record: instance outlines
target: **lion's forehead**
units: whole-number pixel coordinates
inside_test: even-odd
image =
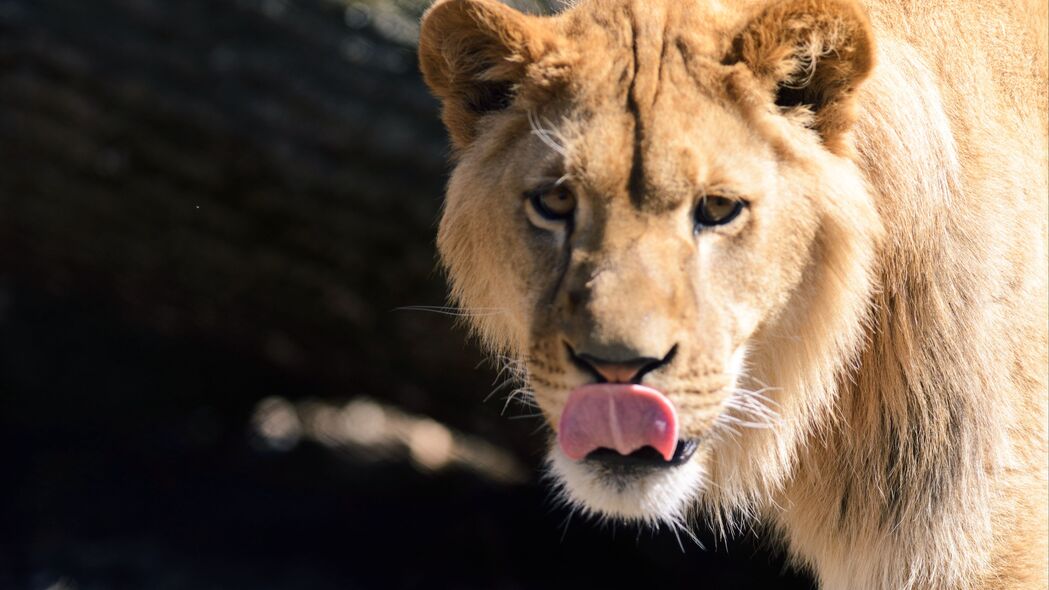
[[[607,4],[594,2],[583,3],[567,13],[560,24],[562,49],[551,56],[552,60],[564,60],[571,68],[570,84],[576,93],[592,100],[602,99],[636,110],[646,110],[671,86],[694,92],[710,92],[720,95],[715,65],[729,52],[734,31],[738,26],[733,19],[707,19],[684,7],[694,5],[687,2],[646,2],[640,7],[634,2],[620,1]],[[694,3],[696,11],[706,6],[702,3]]]
[[[727,87],[730,70],[717,61],[728,49],[741,12],[712,2],[654,2],[642,4],[620,1],[610,7],[603,3],[583,3],[568,14],[564,29],[572,75],[569,87],[554,108],[553,123],[569,150],[561,170],[593,193],[607,197],[626,195],[644,208],[668,211],[695,197],[697,191],[738,186],[734,192],[757,193],[763,189],[769,161],[774,157],[766,140],[749,125],[745,111],[736,107]]]

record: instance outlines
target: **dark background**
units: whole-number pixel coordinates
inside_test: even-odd
[[[447,166],[445,135],[413,61],[419,2],[299,0],[0,0],[0,474],[0,588],[63,589],[166,588],[704,588],[809,588],[751,535],[723,544],[699,527],[705,550],[672,534],[589,522],[557,505],[539,479],[545,432],[526,407],[504,406],[510,386],[491,393],[502,380],[447,316],[396,308],[444,303],[444,284],[435,269],[433,238]]]

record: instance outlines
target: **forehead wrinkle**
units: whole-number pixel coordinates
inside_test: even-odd
[[[646,166],[646,156],[652,141],[651,135],[655,122],[653,117],[663,74],[663,62],[666,56],[665,45],[669,22],[667,5],[660,3],[648,3],[649,10],[637,10],[637,6],[631,5],[633,71],[627,101],[627,109],[633,119],[633,148],[627,191],[632,203],[639,209],[646,205],[655,191]]]
[[[650,184],[644,198],[645,209],[656,211],[674,210],[684,201],[692,199],[696,187],[703,180],[706,167],[702,155],[708,151],[702,140],[702,120],[709,118],[710,104],[704,104],[704,95],[688,82],[688,75],[682,73],[684,65],[677,40],[668,38],[664,44],[659,91],[649,113],[651,120],[644,145],[643,161]]]

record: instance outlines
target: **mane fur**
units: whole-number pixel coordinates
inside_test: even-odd
[[[795,469],[780,490],[770,490],[783,510],[773,516],[797,559],[819,573],[823,588],[944,588],[1045,587],[1046,424],[1045,341],[1045,228],[1032,223],[1019,235],[1011,219],[1045,219],[1045,172],[1025,167],[1013,156],[1025,140],[1007,127],[1010,117],[1029,117],[1007,92],[980,108],[1004,111],[1002,118],[986,115],[966,134],[948,112],[976,108],[972,103],[961,107],[939,91],[944,72],[935,72],[919,49],[882,34],[878,73],[864,88],[855,136],[858,159],[887,232],[879,248],[869,315],[845,310],[854,328],[863,326],[862,351],[857,359],[846,346],[830,347],[830,354],[797,363],[803,369],[785,382],[807,392],[804,398],[826,401],[801,445],[781,439],[761,480],[783,481],[768,471]],[[1042,562],[1015,563],[1001,557],[1020,544],[1034,544]],[[843,299],[863,288],[845,279],[830,288]],[[800,332],[798,352],[805,355],[806,340],[825,327],[817,323]],[[1045,154],[1045,132],[1027,134],[1035,151]],[[782,376],[783,359],[773,357],[767,365]],[[840,238],[823,244],[833,250],[848,242]],[[1000,140],[1003,135],[1017,140],[1011,146]],[[1026,489],[1022,498],[1009,490]]]

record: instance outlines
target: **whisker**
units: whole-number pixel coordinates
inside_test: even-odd
[[[779,416],[777,412],[765,406],[758,401],[745,398],[738,398],[724,402],[725,406],[731,408],[736,409],[740,411],[772,420],[778,420]]]
[[[532,414],[526,414],[511,416],[506,417],[509,420],[514,420],[531,419],[544,417],[542,413],[534,413]]]
[[[520,382],[525,382],[527,374],[526,361],[523,359],[515,359],[505,355],[501,355],[495,358],[500,365],[495,380],[500,379],[505,373],[509,373],[509,380]]]
[[[505,313],[509,310],[505,308],[482,308],[464,309],[447,306],[436,306],[415,305],[411,306],[403,306],[395,308],[391,311],[419,311],[454,317],[485,317]]]
[[[567,156],[567,151],[565,147],[557,142],[552,136],[554,131],[540,126],[538,118],[533,111],[528,111],[527,115],[530,128],[532,133],[538,137],[543,143],[563,157]]]
[[[764,422],[759,422],[749,421],[727,415],[726,420],[730,421],[733,425],[745,428],[760,429],[768,429],[773,428],[774,425]]]
[[[545,430],[549,430],[550,428],[547,422],[544,420],[540,421],[536,428],[530,432],[529,436],[534,436]]]
[[[690,539],[694,543],[702,549],[703,545],[692,531],[684,517],[676,517],[672,521],[676,527]],[[682,550],[684,552],[683,547]]]
[[[734,392],[742,395],[748,398],[756,399],[774,406],[779,407],[780,403],[764,395],[763,396],[764,389],[754,391],[742,389],[735,389]]]
[[[685,549],[678,531],[679,529],[679,525],[671,520],[668,527],[675,537],[677,543],[682,554],[685,554]]]
[[[732,425],[722,422],[718,423],[716,420],[716,425],[720,426],[724,430],[728,432],[737,437],[741,436],[741,432]]]
[[[780,424],[779,416],[761,413],[753,408],[735,406],[728,406],[738,411],[746,417],[740,417],[727,414],[723,414],[725,421],[730,422],[735,425],[751,428],[772,428]]]
[[[511,403],[515,401],[521,405],[533,409],[538,409],[538,405],[530,401],[529,398],[530,391],[525,388],[518,388],[518,389],[510,393],[507,397],[500,413],[500,415],[504,415]]]
[[[711,431],[711,435],[715,443],[719,443],[727,440],[733,442],[739,449],[743,448],[739,440],[742,435],[742,433],[727,421],[725,414],[721,414],[715,421]],[[731,435],[727,437],[721,435],[724,434]]]
[[[508,379],[496,387],[483,399],[482,403],[486,403],[495,395],[501,391],[515,384],[513,379]]]
[[[569,510],[568,514],[562,524],[562,532],[560,542],[564,543],[571,520],[573,516],[579,508],[573,506]]]

